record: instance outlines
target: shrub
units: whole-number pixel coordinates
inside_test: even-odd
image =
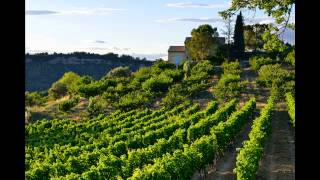
[[[116,86],[116,82],[113,80],[104,79],[104,80],[97,81],[93,81],[89,84],[82,84],[78,86],[77,90],[80,95],[87,98],[95,96],[101,94],[107,90],[108,88]]]
[[[139,91],[135,91],[133,92],[132,92],[120,97],[119,102],[114,104],[116,107],[121,109],[122,110],[129,110],[134,109],[136,108],[145,106],[150,102],[149,97],[150,97],[147,93]]]
[[[164,60],[159,60],[155,62],[151,67],[151,71],[153,76],[156,76],[162,73],[164,70],[169,69],[176,69],[176,65],[169,62],[163,61]]]
[[[160,61],[156,61],[151,67],[152,68],[158,68],[162,70],[169,69],[175,69],[176,67],[176,65],[169,62],[164,61],[162,60],[158,60]]]
[[[223,74],[221,78],[218,82],[218,83],[214,88],[214,94],[217,99],[221,102],[225,102],[235,98],[239,98],[241,93],[245,88],[245,82],[241,82],[240,77],[239,75],[225,74]]]
[[[117,67],[109,71],[105,77],[108,78],[124,77],[127,77],[131,75],[131,72],[128,66],[124,67],[122,66],[118,66],[120,67]]]
[[[205,72],[201,72],[197,74],[193,74],[189,77],[185,79],[183,83],[186,85],[189,85],[190,86],[194,84],[198,84],[203,82],[207,82],[207,80],[209,77],[209,75]]]
[[[139,82],[143,82],[151,77],[152,73],[151,68],[147,67],[143,67],[139,68],[139,70],[133,73],[134,78],[138,80]]]
[[[74,97],[70,99],[62,102],[58,105],[58,110],[63,112],[67,112],[68,111],[72,108],[79,103],[79,97]]]
[[[206,73],[209,77],[209,75],[213,75],[214,71],[214,67],[211,63],[210,61],[206,60],[198,62],[195,66],[192,67],[191,72],[192,75],[196,75],[202,73]]]
[[[47,97],[46,97],[40,93],[38,92],[25,92],[25,106],[31,106],[38,105],[38,106],[43,104],[47,101]]]
[[[66,72],[59,80],[52,84],[52,85],[48,92],[50,97],[54,99],[56,99],[64,96],[68,94],[69,90],[78,80],[79,82],[80,76],[73,72]]]
[[[271,94],[277,98],[278,99],[283,100],[285,98],[285,94],[289,92],[292,93],[296,92],[295,91],[295,81],[288,81],[283,84],[281,85],[272,84],[274,85],[271,87]]]
[[[224,62],[222,65],[223,73],[226,74],[240,75],[241,72],[240,65],[239,61],[234,61],[236,62]]]
[[[119,94],[120,95],[127,94],[129,92],[133,91],[135,88],[136,87],[132,85],[134,85],[132,82],[134,81],[131,81],[127,82],[122,82],[117,84],[117,86],[115,86],[114,91],[115,92]]]
[[[54,82],[56,83],[53,83],[51,87],[48,91],[49,95],[49,97],[53,99],[57,99],[66,95],[67,95],[68,90],[66,85],[58,82]]]
[[[108,109],[108,104],[107,100],[103,99],[101,96],[97,96],[95,97],[91,97],[89,100],[89,105],[88,103],[87,111],[89,112],[89,116],[91,117],[96,116],[100,114],[105,114],[107,109]]]
[[[258,74],[257,83],[261,86],[267,87],[271,88],[271,93],[276,97],[280,99],[284,98],[284,94],[287,92],[294,92],[295,90],[294,73],[292,73],[286,70],[281,68],[280,64],[277,64],[273,65],[266,65],[262,66],[258,72]]]
[[[273,60],[269,57],[259,56],[254,56],[249,59],[249,63],[252,69],[256,71],[258,71],[261,67],[261,66],[270,64],[274,64],[277,62]]]
[[[276,86],[278,87],[284,84],[285,84],[285,82],[292,80],[294,80],[294,74],[293,74],[288,71],[284,69],[282,69],[280,64],[276,64],[272,65],[263,65],[258,72],[258,74],[257,83],[263,86],[268,87]]]
[[[178,69],[167,69],[160,74],[162,74],[173,79],[173,82],[178,82],[182,80],[183,78],[183,71],[182,71]]]
[[[111,151],[114,155],[119,157],[124,154],[126,154],[127,150],[127,148],[125,142],[121,141],[119,141],[115,143],[114,146],[111,147]]]
[[[166,91],[171,84],[172,84],[173,80],[173,79],[169,77],[164,75],[161,75],[157,77],[153,77],[147,80],[142,84],[142,88],[147,91],[153,93],[157,93]]]
[[[175,84],[169,88],[169,90],[167,94],[163,99],[163,103],[165,107],[169,108],[169,109],[174,107],[186,100],[187,100],[186,93],[185,95],[184,89],[181,84]]]
[[[285,62],[286,62],[291,65],[294,66],[295,66],[295,50],[294,49],[290,52],[289,52],[285,58]]]
[[[198,82],[200,83],[196,83],[190,84],[191,85],[185,87],[186,91],[186,94],[188,94],[188,96],[192,96],[193,97],[198,93],[207,89],[210,85],[208,83],[202,82]]]

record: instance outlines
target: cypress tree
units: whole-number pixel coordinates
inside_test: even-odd
[[[244,39],[244,28],[243,19],[241,11],[240,12],[239,16],[238,14],[237,17],[235,26],[234,37],[234,51],[236,58],[242,59],[244,55],[245,48]]]

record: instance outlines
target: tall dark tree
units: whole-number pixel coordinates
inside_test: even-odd
[[[237,17],[235,26],[234,37],[234,53],[236,57],[237,58],[242,59],[244,55],[245,48],[244,39],[244,27],[243,19],[241,11],[240,12],[239,16],[238,14]]]

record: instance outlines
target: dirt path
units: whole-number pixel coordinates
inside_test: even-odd
[[[295,154],[294,131],[290,126],[289,121],[289,117],[287,113],[285,104],[283,103],[277,103],[277,105],[272,124],[272,132],[266,144],[263,157],[260,163],[257,179],[262,180],[274,180],[278,179],[285,180],[294,179],[295,171]],[[247,139],[248,134],[251,128],[252,122],[251,120],[245,127],[238,137],[236,137],[235,146],[226,151],[223,157],[218,160],[215,169],[208,169],[208,174],[206,179],[223,180],[235,180],[236,176],[233,172],[235,165],[237,153],[236,148],[242,147],[242,142]],[[245,103],[252,96],[256,97],[257,105],[257,109],[263,108],[269,96],[269,89],[258,87],[255,82],[257,76],[256,72],[250,70],[248,62],[245,62],[241,64],[243,72],[240,79],[248,81],[245,93],[242,93],[240,103]],[[199,180],[200,176],[197,172],[192,179],[195,180]]]
[[[245,126],[243,129],[235,139],[234,145],[224,152],[224,155],[218,160],[216,165],[215,168],[209,168],[208,171],[206,179],[223,180],[236,180],[236,175],[232,172],[235,167],[236,158],[237,154],[236,149],[242,147],[242,142],[247,139],[248,139],[248,135],[251,129],[252,123],[254,118],[252,118]],[[241,75],[241,80],[247,80],[248,82],[245,92],[241,96],[240,104],[243,104],[249,100],[250,96],[256,96],[254,92],[258,91],[254,81],[255,81],[256,73],[251,70],[248,66],[248,64],[242,64],[242,68],[243,72]],[[259,99],[259,102],[257,99],[257,106],[260,107],[264,105],[264,99]],[[192,179],[193,180],[200,180],[201,178],[199,174],[200,173],[195,173],[195,174]],[[255,116],[259,115],[259,111],[258,109]]]
[[[295,150],[294,131],[292,127],[290,127],[289,121],[289,117],[285,107],[284,103],[279,103],[277,106],[272,124],[272,132],[266,144],[263,158],[261,162],[260,167],[257,178],[263,180],[275,180],[279,179],[284,180],[295,180]]]
[[[230,146],[224,153],[223,157],[222,157],[218,160],[216,165],[214,169],[209,167],[207,177],[206,179],[221,180],[236,180],[236,177],[234,172],[233,174],[233,170],[235,167],[235,163],[237,152],[236,153],[236,148],[242,147],[242,142],[247,139],[248,139],[248,133],[250,132],[252,124],[252,118],[245,126],[238,136],[235,139],[234,145]],[[199,180],[201,179],[199,173],[195,174],[192,180]]]

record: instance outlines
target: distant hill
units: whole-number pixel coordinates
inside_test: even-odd
[[[128,66],[133,72],[141,67],[146,66],[151,66],[153,62],[145,59],[135,58],[131,56],[127,55],[123,55],[119,56],[118,54],[111,53],[103,55],[89,53],[83,52],[75,52],[68,54],[57,53],[51,54],[46,53],[34,54],[26,54],[25,57],[26,78],[25,80],[26,84],[25,91],[39,91],[46,90],[51,87],[52,83],[58,80],[65,72],[72,71],[80,75],[87,75],[91,76],[96,79],[99,79],[107,73],[110,69],[120,66]]]

